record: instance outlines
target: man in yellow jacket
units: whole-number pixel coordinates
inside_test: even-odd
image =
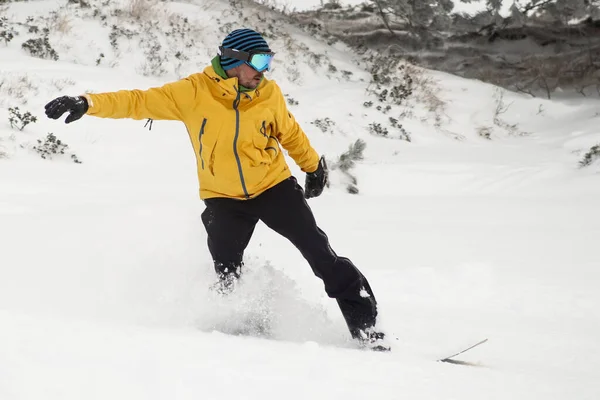
[[[353,337],[368,347],[378,350],[388,350],[383,344],[383,334],[375,330],[377,311],[376,301],[368,281],[349,259],[340,257],[331,249],[327,236],[318,227],[305,198],[320,196],[327,182],[328,173],[324,158],[320,158],[286,105],[285,99],[278,85],[263,76],[264,71],[268,71],[274,54],[261,34],[249,29],[238,29],[228,34],[219,48],[220,53],[204,71],[175,82],[147,90],[130,90],[73,97],[61,96],[45,105],[48,118],[58,119],[67,112],[66,124],[75,121],[85,114],[103,118],[126,118],[182,121],[186,127],[196,154],[200,194],[206,205],[202,218],[208,237],[208,245],[218,277],[218,289],[223,295],[233,290],[242,270],[243,253],[259,220],[291,241],[308,261],[316,276],[322,279],[328,296],[336,299]],[[306,174],[304,191],[293,177],[281,151],[282,146]]]

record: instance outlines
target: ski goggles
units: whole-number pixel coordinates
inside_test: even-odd
[[[225,48],[221,46],[219,48],[221,56],[231,58],[238,60],[243,61],[257,71],[257,72],[270,71],[272,61],[275,53],[274,52],[256,51],[252,50],[248,52],[233,49]]]

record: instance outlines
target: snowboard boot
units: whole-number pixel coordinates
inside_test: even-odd
[[[230,265],[226,266],[222,263],[215,263],[215,269],[217,272],[218,278],[217,282],[212,285],[210,289],[223,296],[231,294],[234,291],[241,274],[241,265]]]
[[[391,347],[385,338],[385,334],[383,332],[379,332],[374,329],[374,327],[370,327],[358,330],[354,336],[358,340],[360,347],[369,350],[375,351],[386,352],[391,351]]]

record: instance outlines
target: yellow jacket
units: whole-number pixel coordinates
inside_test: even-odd
[[[217,74],[212,66],[208,66],[202,73],[193,74],[186,78],[160,87],[147,90],[124,90],[116,92],[86,95],[89,104],[88,115],[106,118],[122,118],[168,120],[179,120],[185,124],[196,155],[201,199],[222,197],[242,199],[251,199],[292,175],[281,151],[280,144],[304,172],[313,172],[317,169],[319,158],[302,129],[287,108],[284,96],[276,83],[265,78],[255,90],[244,92],[238,91],[238,78],[224,79]]]

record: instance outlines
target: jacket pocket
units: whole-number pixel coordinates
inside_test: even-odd
[[[199,137],[199,155],[201,162],[201,168],[204,169],[205,167],[205,162],[203,153],[204,147],[202,139],[205,132],[205,126],[207,122],[207,118],[204,118],[202,123],[198,137]]]
[[[279,150],[279,144],[277,140],[274,136],[270,136],[269,139],[268,144],[265,150],[274,157],[278,154]]]
[[[267,144],[269,137],[267,132],[267,128],[266,121],[262,121],[258,127],[258,132],[255,131],[253,135],[253,140],[255,147],[256,147],[262,150],[263,148],[264,150],[267,145]]]
[[[264,121],[262,121],[259,127],[258,132],[254,134],[254,143],[255,147],[261,151],[267,152],[271,158],[274,158],[277,154],[279,150],[279,146],[277,140],[274,136],[271,136],[271,126]]]

